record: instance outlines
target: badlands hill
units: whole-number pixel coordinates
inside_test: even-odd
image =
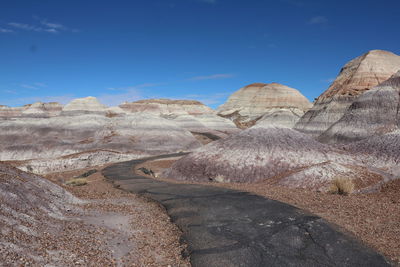
[[[333,179],[339,176],[344,176],[355,180],[360,187],[365,187],[371,185],[373,179],[381,180],[380,175],[362,167],[358,161],[348,153],[318,142],[309,136],[288,128],[272,126],[268,127],[255,126],[237,134],[217,141],[200,148],[176,162],[163,175],[167,178],[192,181],[241,182],[253,183],[264,181],[292,187],[301,187],[322,190],[327,190]]]
[[[190,100],[151,99],[147,99],[129,103],[122,103],[119,107],[126,112],[131,113],[137,113],[142,112],[152,114],[172,121],[181,127],[191,132],[196,135],[208,135],[215,136],[215,138],[221,138],[225,137],[229,134],[238,132],[239,130],[234,123],[228,119],[222,118],[214,114],[215,111],[198,101]]]
[[[126,160],[151,155],[190,150],[201,146],[201,142],[208,136],[218,139],[238,130],[232,122],[211,113],[209,108],[198,102],[182,101],[175,101],[172,109],[169,100],[158,101],[159,106],[156,111],[152,107],[151,112],[147,110],[142,110],[134,112],[118,107],[109,108],[102,104],[94,96],[80,99],[76,99],[60,109],[58,104],[35,104],[23,107],[24,111],[17,114],[13,113],[0,120],[0,161],[19,161],[22,169],[40,173],[45,173],[60,170],[75,169],[112,162]],[[195,115],[189,114],[190,107],[184,106],[190,103],[196,104]],[[57,112],[53,109],[47,107],[57,107]],[[41,114],[33,117],[32,114]],[[46,117],[42,114],[46,111]]]
[[[32,174],[26,173],[0,162],[0,220],[1,230],[0,239],[1,265],[8,266],[14,266],[22,264],[23,259],[27,265],[34,263],[44,266],[48,259],[45,258],[45,244],[40,242],[45,242],[46,233],[59,232],[63,227],[62,222],[65,221],[72,204],[81,202],[71,194],[60,187],[42,178]],[[66,253],[61,253],[68,249],[60,247],[57,251],[58,257],[54,257],[53,264],[58,265],[66,258],[71,256],[71,250]],[[16,264],[16,257],[20,262]]]
[[[192,100],[182,100],[160,99],[148,99],[144,100],[140,100],[135,102],[126,102],[120,105],[119,107],[128,112],[134,113],[137,112],[145,112],[152,113],[160,115],[166,115],[170,114],[181,115],[185,114],[196,115],[212,114],[215,112],[210,108],[198,101]]]
[[[56,102],[45,103],[39,102],[34,103],[26,105],[22,107],[16,107],[0,106],[0,119],[2,118],[29,117],[50,117],[57,116],[61,113],[63,106]]]
[[[254,83],[242,88],[230,96],[226,103],[219,107],[217,110],[218,115],[232,120],[240,127],[245,128],[254,125],[259,119],[264,120],[266,124],[271,123],[291,127],[312,105],[298,90],[276,83],[265,84],[263,83]]]
[[[322,95],[318,97],[313,106],[300,120],[296,125],[294,129],[310,134],[315,137],[319,136],[342,117],[348,108],[358,96],[388,79],[400,69],[400,56],[394,54],[390,52],[381,50],[373,50],[352,60],[345,65],[341,70],[337,78],[331,85]]]
[[[366,138],[391,132],[398,129],[400,121],[399,113],[400,95],[400,70],[386,81],[363,94],[353,102],[345,112],[342,118],[334,124],[325,132],[319,138],[320,141],[328,143],[344,143],[361,140]]]

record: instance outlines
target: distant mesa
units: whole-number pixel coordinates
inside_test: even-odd
[[[370,137],[385,134],[399,129],[400,117],[399,111],[400,99],[400,70],[389,79],[368,91],[364,93],[353,102],[345,112],[341,119],[335,123],[319,137],[320,141],[328,143],[347,143],[361,140]]]
[[[367,91],[388,79],[400,69],[400,56],[387,51],[379,50],[373,50],[352,60],[343,67],[336,79],[326,91],[318,97],[313,106],[300,120],[296,125],[295,129],[311,135],[317,137],[323,133],[343,116],[347,109],[357,97]]]
[[[284,85],[276,83],[264,84],[266,83],[254,83],[242,88],[230,96],[226,103],[220,106],[217,110],[218,115],[233,120],[235,124],[241,128],[246,128],[254,125],[260,119],[264,120],[264,123],[272,123],[275,125],[289,126],[290,128],[312,105],[299,91]]]

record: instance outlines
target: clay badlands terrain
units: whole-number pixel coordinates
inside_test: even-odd
[[[139,173],[176,183],[202,183],[247,191],[291,204],[314,213],[352,233],[367,245],[383,254],[395,264],[400,264],[400,131],[400,56],[381,50],[372,50],[346,63],[330,87],[311,104],[298,90],[274,82],[249,84],[231,95],[227,101],[216,110],[191,100],[147,99],[108,108],[93,97],[76,99],[64,106],[57,103],[36,103],[20,107],[0,106],[0,251],[4,265],[78,265],[99,264],[103,265],[176,266],[190,265],[189,258],[182,258],[181,252],[185,245],[179,242],[181,232],[169,220],[163,209],[144,198],[120,191],[106,182],[100,171],[105,166],[117,162],[177,152],[191,152],[185,156],[145,163]],[[72,178],[83,174],[87,177],[83,186],[75,187],[66,183]],[[333,194],[335,183],[347,184],[346,195]],[[97,172],[86,172],[94,168]]]

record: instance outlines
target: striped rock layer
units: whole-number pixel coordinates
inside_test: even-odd
[[[367,169],[361,166],[354,157],[344,151],[332,148],[315,140],[311,137],[289,128],[270,126],[268,127],[252,127],[239,133],[217,141],[200,148],[177,161],[167,170],[163,173],[164,177],[181,180],[204,182],[208,181],[223,182],[237,182],[254,183],[259,182],[274,183],[291,187],[309,188],[319,190],[327,190],[333,179],[342,176],[357,180],[360,187],[370,186],[371,179],[381,180],[380,174],[372,173]]]
[[[230,96],[227,101],[217,109],[217,114],[223,117],[228,118],[235,122],[239,127],[246,128],[255,124],[262,117],[267,114],[274,117],[274,121],[279,124],[279,116],[281,111],[290,111],[284,116],[286,116],[294,111],[295,114],[302,114],[311,107],[311,103],[297,90],[281,84],[275,83],[266,84],[264,83],[255,83],[242,88]],[[283,121],[288,121],[285,117]]]
[[[322,95],[318,97],[313,106],[299,121],[296,125],[295,129],[313,136],[318,137],[343,116],[346,110],[358,96],[388,79],[400,69],[400,56],[394,54],[390,52],[381,50],[373,50],[348,62],[341,70],[337,78],[331,85]]]
[[[400,122],[400,71],[389,79],[363,94],[352,103],[339,121],[335,123],[325,132],[319,138],[320,141],[328,143],[345,143],[362,140],[366,138],[391,132],[392,131],[398,129]]]

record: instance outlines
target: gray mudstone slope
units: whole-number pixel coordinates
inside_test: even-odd
[[[342,117],[348,108],[358,96],[388,79],[400,69],[400,56],[394,54],[390,52],[381,50],[372,50],[365,54],[350,61],[343,67],[335,80],[327,90],[320,96],[316,100],[313,106],[297,123],[294,128],[300,131],[311,135],[314,137],[318,137]]]
[[[392,131],[398,129],[400,121],[399,113],[400,101],[400,71],[384,82],[363,94],[353,102],[339,121],[334,124],[325,132],[319,138],[320,141],[328,143],[344,143],[358,141],[370,137],[387,133]]]

